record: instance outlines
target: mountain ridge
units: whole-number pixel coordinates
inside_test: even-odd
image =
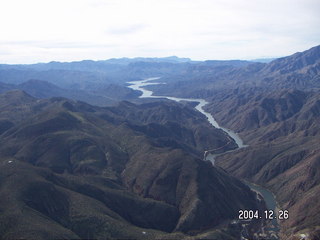
[[[106,236],[114,238],[130,238],[134,237],[147,239],[161,237],[179,236],[178,238],[187,237],[189,231],[209,229],[237,217],[238,209],[246,207],[258,208],[259,204],[254,193],[244,184],[202,160],[201,145],[222,144],[229,140],[218,130],[211,127],[204,117],[188,106],[174,103],[156,103],[137,105],[125,102],[115,107],[96,107],[83,102],[74,101],[63,98],[37,99],[21,91],[13,91],[0,95],[0,118],[11,123],[0,135],[0,169],[1,223],[7,228],[0,228],[0,232],[5,240],[23,236],[43,239],[45,235],[54,238],[105,238]],[[220,139],[217,143],[195,139],[195,143],[185,138],[189,132],[201,129]],[[153,136],[140,129],[149,125],[162,127],[158,135]],[[178,122],[182,126],[180,135],[171,131],[170,122]],[[167,140],[178,144],[166,146],[162,140],[164,132]],[[140,112],[131,122],[127,114],[136,113],[138,108]],[[182,111],[173,118],[169,112]],[[155,117],[143,118],[152,111]],[[143,236],[142,231],[148,232],[148,236]],[[21,115],[15,114],[18,108]]]
[[[218,67],[210,66],[205,67],[193,66],[187,75],[168,76],[162,79],[166,84],[146,86],[157,95],[173,96],[188,98],[203,98],[210,103],[205,107],[221,125],[238,133],[249,146],[239,150],[216,157],[215,164],[237,178],[244,179],[263,186],[272,191],[275,195],[280,207],[289,211],[290,216],[289,220],[281,221],[281,239],[299,239],[300,234],[304,234],[315,240],[320,238],[320,220],[316,213],[318,208],[317,200],[319,195],[319,177],[317,173],[319,169],[319,154],[318,147],[320,139],[319,119],[320,113],[319,97],[320,81],[320,45],[305,51],[282,58],[276,59],[269,63],[254,63],[239,67],[229,66]]]
[[[52,227],[47,233],[54,238],[86,238],[118,237],[153,238],[187,238],[195,232],[207,237],[212,233],[217,238],[239,237],[239,229],[224,225],[224,220],[229,221],[237,217],[237,209],[256,209],[259,204],[247,187],[236,179],[245,179],[270,189],[276,196],[281,208],[289,211],[290,218],[280,222],[282,239],[299,239],[300,234],[307,234],[312,240],[320,237],[320,220],[317,214],[319,190],[319,166],[320,68],[320,45],[305,51],[264,63],[255,63],[244,61],[166,62],[133,62],[126,65],[97,63],[93,61],[85,61],[66,65],[69,70],[47,69],[49,65],[39,65],[37,70],[22,66],[14,69],[10,66],[0,66],[0,81],[5,79],[6,83],[0,83],[5,94],[0,95],[0,134],[1,178],[0,192],[4,215],[0,221],[10,228],[16,227],[10,224],[15,221],[22,223],[15,228],[18,237],[26,230],[31,216],[37,219],[36,223],[43,221]],[[125,91],[125,82],[158,75],[165,84],[149,86],[158,95],[203,98],[210,103],[205,107],[222,126],[235,130],[250,146],[215,157],[215,168],[208,162],[202,160],[203,153],[209,146],[222,147],[227,141],[225,133],[211,128],[203,116],[186,104],[178,104],[166,101],[135,99],[139,94]],[[144,104],[135,104],[125,101],[110,107],[96,107],[83,102],[69,100],[60,95],[50,99],[36,99],[23,92],[6,92],[16,85],[31,90],[46,98],[45,89],[57,90],[53,95],[64,89],[113,98],[120,92],[119,100],[133,100]],[[57,89],[43,82],[29,81],[32,76],[57,85]],[[42,230],[31,224],[30,238]],[[14,184],[22,180],[25,175],[29,180],[21,188]],[[7,237],[11,233],[0,227],[1,234]],[[224,151],[236,148],[232,143]],[[58,68],[64,63],[50,63]],[[38,189],[41,194],[38,200],[35,193]],[[27,209],[27,216],[23,215],[21,209]],[[148,232],[149,236],[143,236],[140,232]],[[6,201],[8,195],[13,203]],[[58,230],[64,234],[54,235]],[[13,213],[6,209],[16,209]],[[16,189],[12,193],[7,189]],[[127,229],[119,235],[120,230]]]

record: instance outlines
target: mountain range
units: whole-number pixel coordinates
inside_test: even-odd
[[[257,232],[263,232],[265,222],[259,221],[243,229],[243,222],[237,222],[239,208],[264,211],[265,205],[260,195],[252,191],[243,181],[247,181],[267,188],[275,195],[279,209],[289,210],[289,219],[280,221],[280,238],[293,240],[303,238],[315,240],[320,238],[320,218],[318,213],[320,189],[320,45],[308,50],[265,63],[238,60],[226,61],[193,61],[174,57],[162,58],[111,59],[104,61],[86,61],[67,63],[54,62],[43,64],[21,65],[0,65],[0,235],[2,239],[32,238],[39,239],[129,238],[142,239],[240,239],[245,230],[252,239],[258,239]],[[138,99],[140,93],[127,88],[127,81],[138,80],[149,77],[161,77],[159,81],[167,84],[151,85],[146,87],[158,95],[205,99],[208,103],[204,109],[211,113],[220,125],[237,132],[248,146],[237,150],[235,142],[227,144],[230,140],[224,132],[211,126],[205,117],[194,109],[192,104],[153,99]],[[216,157],[214,164],[203,159],[203,152],[209,149],[222,147],[225,153]]]
[[[77,238],[136,238],[140,239],[161,238],[183,238],[192,231],[200,232],[222,224],[226,221],[237,218],[238,209],[247,208],[257,209],[261,205],[253,192],[246,185],[222,171],[213,167],[211,163],[202,160],[203,149],[223,146],[230,140],[223,132],[212,127],[206,122],[205,117],[187,105],[161,102],[137,105],[124,101],[117,106],[104,108],[62,98],[55,98],[39,100],[17,89],[0,95],[0,152],[1,166],[0,170],[1,222],[0,234],[3,239],[32,238],[38,239]],[[206,139],[202,137],[210,133]],[[229,144],[230,149],[236,147]]]
[[[182,97],[190,97],[205,98],[209,103],[206,108],[222,126],[237,131],[249,147],[217,157],[215,163],[237,178],[244,179],[266,187],[272,191],[275,195],[280,207],[288,210],[290,214],[290,219],[281,222],[282,239],[299,239],[300,234],[306,235],[310,239],[320,239],[320,220],[318,212],[319,192],[320,151],[319,153],[320,132],[320,45],[306,51],[282,58],[277,59],[269,63],[255,63],[240,67],[226,67],[223,71],[203,68],[199,70],[196,66],[184,80],[172,81],[168,78],[164,79],[168,84],[147,87],[160,95],[170,95]]]

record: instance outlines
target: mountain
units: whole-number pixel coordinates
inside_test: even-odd
[[[269,63],[253,63],[236,66],[226,64],[219,67],[211,66],[204,68],[199,68],[200,64],[188,68],[188,74],[172,75],[162,79],[168,84],[147,87],[156,92],[157,95],[167,95],[183,97],[198,97],[207,98],[227,89],[236,89],[245,90],[254,88],[261,91],[272,91],[275,89],[286,89],[291,88],[303,90],[307,89],[320,88],[319,74],[320,70],[320,45],[303,52],[294,54],[291,56],[276,59]]]
[[[220,71],[224,71],[225,67],[238,67],[247,65],[251,62],[237,60],[227,61],[216,61],[194,62],[189,59],[174,57],[163,58],[136,58],[130,59],[126,58],[120,59],[113,59],[102,61],[93,61],[89,60],[74,62],[54,62],[24,65],[0,65],[0,81],[4,84],[19,85],[23,88],[18,88],[26,91],[32,95],[38,97],[68,97],[74,99],[85,101],[91,104],[103,106],[107,102],[112,102],[122,100],[131,100],[138,95],[126,88],[126,82],[146,78],[157,76],[165,78],[171,76],[182,75],[183,78],[191,72],[202,71],[213,67],[220,68]],[[37,92],[39,88],[43,88],[40,81],[38,88],[33,79],[47,82],[56,86],[47,91]],[[29,87],[22,87],[28,82]]]
[[[0,64],[0,70],[9,69],[31,69],[40,71],[51,70],[67,70],[76,71],[99,72],[115,71],[123,68],[123,66],[128,65],[132,63],[142,62],[149,63],[180,63],[195,62],[188,58],[180,58],[176,56],[169,56],[171,57],[155,58],[145,58],[141,57],[131,58],[113,58],[105,60],[101,60],[95,61],[91,60],[87,60],[68,62],[60,62],[54,61],[46,63],[26,64],[11,64],[13,65],[5,64]]]
[[[320,86],[320,45],[308,50],[265,63],[235,60],[195,62],[176,58],[164,59],[151,58],[123,59],[113,59],[106,61],[89,61],[27,65],[0,65],[0,91],[5,93],[0,96],[0,202],[1,220],[0,233],[4,239],[21,237],[26,235],[31,238],[99,238],[192,239],[212,238],[217,239],[240,239],[246,231],[250,236],[245,238],[254,238],[258,228],[264,232],[264,222],[259,221],[254,225],[236,221],[238,209],[263,209],[263,203],[256,200],[256,196],[239,179],[255,183],[271,190],[278,202],[278,209],[289,210],[289,219],[280,221],[281,239],[295,240],[303,237],[314,240],[320,239],[319,198]],[[227,151],[236,148],[235,142],[222,150],[227,153],[215,157],[215,166],[203,159],[203,150],[225,146],[228,137],[222,131],[212,128],[203,116],[186,104],[179,104],[168,101],[136,99],[137,94],[125,88],[127,81],[156,76],[161,77],[160,81],[167,84],[147,86],[158,95],[205,99],[209,103],[206,108],[222,126],[236,131],[248,146],[232,152]],[[125,101],[111,107],[98,107],[60,97],[72,98],[90,102],[87,95],[115,100],[130,100],[144,104],[135,104]],[[40,98],[55,97],[50,99],[36,99],[21,91],[6,92],[18,87]],[[40,79],[47,82],[35,81],[29,79]]]
[[[173,63],[182,63],[191,62],[193,61],[189,58],[180,58],[176,56],[169,56],[171,57],[155,58],[144,58],[140,57],[132,58],[114,58],[103,61],[103,62],[108,63],[114,64],[127,65],[131,63],[138,62],[153,62],[158,63],[162,62]]]
[[[89,60],[70,62],[55,62],[19,65],[14,65],[0,64],[0,82],[15,84],[18,84],[33,79],[44,80],[64,88],[72,88],[85,89],[92,86],[93,84],[110,83],[119,83],[123,84],[128,81],[137,80],[143,78],[156,76],[152,74],[158,74],[162,76],[168,73],[178,73],[192,62],[189,58],[180,58],[173,56],[172,57],[160,58],[131,58],[112,59],[101,61],[95,61]]]
[[[32,79],[34,80],[29,80],[20,84],[10,84],[0,83],[1,91],[5,92],[11,90],[19,89],[24,91],[34,97],[41,98],[60,97],[64,97],[72,99],[77,100],[83,101],[94,105],[103,106],[108,106],[113,105],[122,100],[128,100],[133,99],[138,96],[138,93],[126,87],[114,84],[101,84],[100,89],[93,91],[88,91],[77,89],[65,89],[53,84],[46,81],[38,80]]]
[[[281,75],[282,74],[296,71],[307,72],[309,68],[318,67],[320,62],[320,45],[303,52],[299,52],[287,57],[280,58],[276,59],[266,66],[264,70],[262,71],[277,72],[279,71]]]
[[[296,233],[304,233],[315,236],[311,239],[318,239],[319,233],[320,219],[316,211],[320,206],[317,200],[320,193],[320,177],[319,173],[320,167],[319,163],[320,157],[319,145],[320,139],[320,91],[281,90],[268,94],[244,95],[235,94],[224,99],[220,104],[212,103],[209,109],[223,125],[239,131],[245,141],[250,147],[221,157],[216,159],[216,164],[222,167],[236,177],[246,179],[265,186],[272,190],[282,208],[288,210],[290,214],[290,219],[282,222],[284,239]],[[228,111],[223,110],[229,106]]]
[[[193,70],[181,81],[170,81],[166,79],[167,84],[148,87],[160,95],[205,98],[209,103],[206,108],[222,126],[234,130],[239,133],[249,147],[216,157],[215,164],[234,176],[263,186],[271,190],[275,195],[281,209],[287,209],[290,215],[289,220],[281,221],[281,229],[282,239],[299,239],[300,234],[304,234],[311,239],[320,239],[320,219],[318,213],[320,189],[319,164],[320,154],[319,150],[320,134],[320,87],[319,82],[320,45],[306,51],[282,58],[276,59],[269,63],[254,63],[239,67],[226,67],[222,70],[215,67]]]
[[[15,86],[12,84],[8,84],[0,82],[0,93],[3,93],[11,90],[14,89]]]
[[[18,67],[7,65],[9,66],[3,67],[0,71],[0,81],[5,83],[14,84],[19,84],[25,82],[29,80],[35,79],[47,81],[56,85],[63,88],[79,88],[77,89],[85,88],[90,82],[93,83],[99,82],[106,79],[106,77],[104,74],[87,72],[85,71],[77,71],[58,69],[53,69],[40,71],[35,69],[29,69],[23,65],[22,66],[18,65]]]
[[[240,230],[228,227],[228,222],[237,218],[239,209],[258,209],[262,206],[252,191],[240,181],[226,174],[223,170],[213,167],[210,162],[202,160],[202,149],[224,146],[229,140],[223,132],[214,128],[206,121],[205,117],[190,107],[172,102],[160,102],[137,105],[124,101],[117,106],[104,108],[62,98],[36,99],[22,91],[16,90],[0,94],[0,212],[0,234],[3,239],[32,238],[37,239],[76,238],[123,238],[154,239],[165,238],[182,239],[191,234],[196,235],[210,229],[210,234],[233,237],[238,236]],[[208,137],[203,138],[205,132]]]
[[[45,81],[37,80],[30,80],[28,81],[20,84],[15,88],[22,90],[35,97],[39,98],[62,97],[68,97],[72,99],[81,100],[92,104],[99,105],[109,105],[115,102],[112,98],[102,97],[96,96],[88,93],[82,90],[74,90],[64,89],[57,86],[51,83]]]

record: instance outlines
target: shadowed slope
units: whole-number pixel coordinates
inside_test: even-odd
[[[216,147],[225,144],[228,140],[226,136],[209,125],[204,117],[191,108],[174,103],[157,103],[142,105],[135,105],[124,102],[117,107],[101,108],[61,98],[54,98],[47,100],[36,100],[23,92],[15,91],[0,96],[0,118],[6,127],[0,137],[0,165],[1,225],[0,232],[4,239],[9,239],[21,237],[41,239],[48,237],[53,238],[132,238],[147,239],[171,235],[165,232],[202,230],[216,226],[227,220],[236,219],[239,209],[258,207],[255,196],[247,186],[212,166],[210,162],[201,161],[203,148]],[[213,136],[204,141],[194,136],[199,131],[204,131]],[[173,233],[177,238],[182,238],[183,234]],[[167,141],[176,143],[168,146]],[[215,137],[220,140],[211,142]],[[181,126],[177,132],[175,126]],[[138,111],[138,116],[132,116]]]

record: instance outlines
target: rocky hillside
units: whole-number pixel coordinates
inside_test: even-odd
[[[320,157],[319,147],[320,137],[320,92],[318,88],[319,81],[320,47],[316,47],[307,51],[284,58],[278,59],[264,66],[256,75],[270,86],[266,88],[258,85],[254,87],[245,87],[241,86],[234,89],[226,89],[216,94],[211,98],[211,103],[207,108],[221,124],[239,132],[249,147],[245,149],[223,156],[217,159],[216,163],[238,178],[244,178],[262,185],[266,186],[274,192],[282,208],[290,210],[290,219],[282,222],[282,230],[284,239],[305,234],[312,239],[319,239],[320,219],[317,213],[318,205],[320,177],[318,173],[320,169],[319,163]],[[264,80],[263,76],[268,76]]]
[[[281,222],[283,239],[300,239],[300,234],[304,234],[311,239],[320,239],[320,219],[318,214],[320,189],[319,167],[320,154],[319,150],[320,132],[320,45],[306,51],[282,58],[276,59],[269,63],[256,63],[240,66],[227,66],[195,67],[185,76],[181,75],[173,78],[178,79],[170,82],[170,78],[163,79],[167,84],[147,87],[161,95],[204,98],[211,103],[205,107],[222,126],[237,131],[249,147],[216,158],[216,164],[238,178],[246,179],[269,188],[276,196],[281,208],[289,210],[290,216],[289,220]]]
[[[282,91],[266,94],[258,94],[249,98],[242,98],[242,103],[236,95],[232,96],[229,103],[224,99],[224,107],[233,106],[226,111],[221,108],[214,108],[219,104],[212,104],[210,110],[216,112],[215,116],[226,126],[238,130],[250,147],[221,157],[216,162],[220,166],[237,177],[250,180],[268,187],[274,192],[282,208],[288,209],[290,213],[290,219],[282,223],[283,231],[286,237],[298,232],[316,234],[320,221],[317,210],[320,206],[317,200],[320,193],[319,189],[320,183],[319,166],[320,154],[319,148],[320,136],[320,91],[307,92],[292,90]]]
[[[125,102],[116,107],[103,108],[62,98],[57,98],[38,100],[21,91],[12,91],[0,95],[0,234],[2,239],[33,238],[31,239],[92,238],[102,239],[111,238],[149,239],[156,238],[183,238],[191,233],[195,234],[214,227],[216,231],[230,221],[237,218],[239,209],[255,209],[259,207],[255,195],[247,186],[201,159],[203,149],[222,146],[229,140],[222,132],[211,127],[203,116],[191,108],[175,103],[166,103],[162,102],[137,105]],[[233,230],[233,234],[240,234]]]

